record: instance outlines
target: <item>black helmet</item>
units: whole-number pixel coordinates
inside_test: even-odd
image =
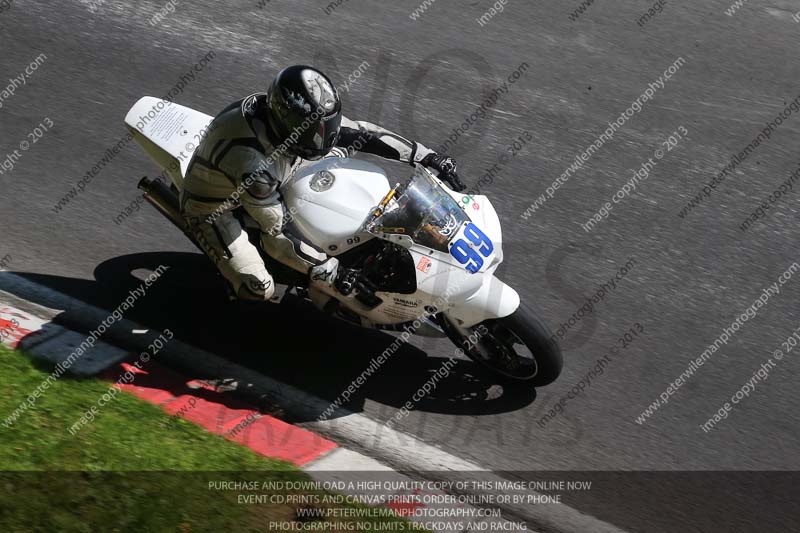
[[[341,102],[333,84],[327,76],[315,68],[303,65],[295,65],[283,69],[277,76],[270,87],[267,98],[266,121],[266,129],[270,142],[278,149],[306,159],[317,159],[327,154],[335,144],[338,138],[341,121]]]

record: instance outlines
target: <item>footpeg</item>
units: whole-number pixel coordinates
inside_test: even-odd
[[[342,269],[334,283],[336,290],[344,296],[348,296],[355,291],[355,298],[368,307],[373,308],[382,303],[383,301],[375,295],[375,287],[366,280],[360,277],[360,271],[355,269]]]
[[[337,291],[343,295],[347,296],[351,294],[356,286],[358,274],[358,270],[354,269],[343,269],[334,281],[334,285]]]

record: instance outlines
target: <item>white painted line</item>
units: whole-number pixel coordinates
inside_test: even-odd
[[[11,305],[5,304],[0,299],[0,327],[4,331],[0,338],[4,344],[10,347],[16,347],[19,342],[30,332],[36,332],[41,330],[46,321],[23,311]]]
[[[391,482],[413,487],[415,479],[397,472],[374,459],[358,452],[342,448],[338,448],[309,464],[303,469],[317,482],[353,482],[356,486],[358,482],[369,481]],[[529,529],[522,529],[512,522],[496,517],[482,517],[476,508],[470,505],[447,501],[443,503],[439,502],[422,505],[420,512],[404,517],[423,526],[426,522],[447,523],[446,530],[456,531],[468,524],[490,522],[490,526],[483,531],[533,531]],[[421,492],[413,489],[388,491],[380,489],[344,490],[339,491],[356,498],[371,497],[390,497],[405,501],[413,501],[428,496],[448,499],[445,492],[425,490]],[[374,503],[367,500],[360,500],[366,503]],[[468,517],[471,512],[474,516]],[[367,480],[365,473],[369,476]]]
[[[308,472],[329,471],[392,471],[393,469],[383,464],[372,458],[357,452],[343,448],[337,448],[306,465],[303,469]]]

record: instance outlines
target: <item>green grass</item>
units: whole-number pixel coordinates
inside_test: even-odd
[[[209,490],[209,481],[310,481],[309,477],[289,463],[265,458],[240,445],[228,441],[181,419],[172,419],[159,408],[122,392],[101,409],[96,419],[73,436],[66,430],[109,389],[110,384],[100,380],[63,378],[55,382],[10,428],[0,424],[0,531],[220,531],[270,531],[269,522],[293,520],[296,504],[238,504],[237,496],[249,492]],[[0,379],[4,389],[0,399],[0,423],[49,375],[24,355],[0,346]],[[399,527],[395,531],[413,530],[409,524],[391,519]],[[368,519],[366,531],[383,519]],[[342,505],[320,504],[315,507],[338,507]],[[335,526],[325,531],[340,531]]]

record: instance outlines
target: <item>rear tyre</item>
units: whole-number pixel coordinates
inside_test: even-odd
[[[443,321],[446,333],[455,344],[463,349],[466,355],[504,380],[514,382],[528,382],[537,387],[552,383],[560,374],[563,367],[562,354],[549,329],[527,306],[521,303],[517,310],[509,316],[497,319],[490,319],[470,328],[458,327],[445,317]]]

